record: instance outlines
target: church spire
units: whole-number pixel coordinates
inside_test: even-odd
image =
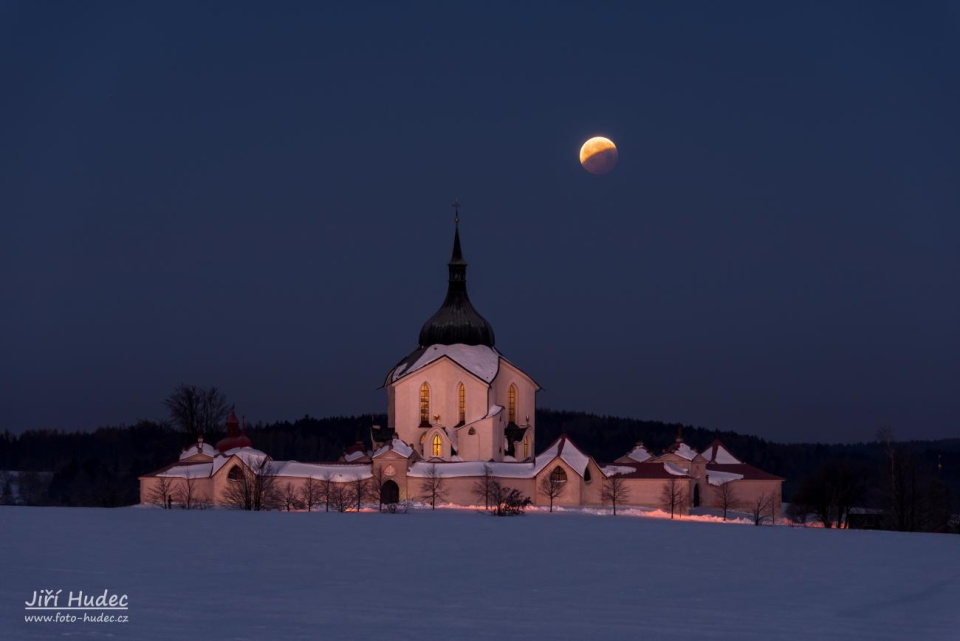
[[[447,295],[439,310],[425,323],[420,332],[419,343],[421,347],[437,344],[453,344],[484,345],[492,347],[494,343],[493,327],[474,309],[468,297],[466,287],[466,272],[467,264],[463,256],[459,232],[459,205],[456,201],[453,205],[455,212],[455,230],[452,255],[448,266],[449,274]]]
[[[455,210],[455,216],[454,220],[455,224],[455,232],[453,250],[450,265],[459,264],[466,266],[466,263],[463,258],[459,233],[459,224],[460,220],[459,215],[459,209],[460,205],[458,201],[453,202],[453,207]]]

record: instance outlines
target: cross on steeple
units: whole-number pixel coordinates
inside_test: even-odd
[[[459,209],[461,206],[457,199],[456,199],[452,205],[455,211],[455,223],[459,223]]]

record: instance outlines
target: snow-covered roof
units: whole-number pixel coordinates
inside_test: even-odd
[[[434,463],[419,461],[410,467],[407,475],[414,478],[423,478],[429,475],[430,465],[436,465],[436,470],[443,478],[484,476],[484,467],[488,467],[492,475],[504,478],[533,478],[558,457],[579,474],[583,476],[591,459],[576,447],[566,436],[562,435],[549,447],[536,457],[536,463],[523,462],[519,463],[505,460],[501,462],[470,461],[466,462],[438,462]]]
[[[207,478],[211,476],[213,464],[208,462],[203,463],[190,463],[175,465],[156,474],[157,477],[174,478]]]
[[[711,470],[706,473],[708,484],[715,486],[719,486],[731,481],[743,479],[745,475],[736,473],[712,470]]]
[[[601,468],[601,470],[605,476],[627,475],[635,472],[635,468],[630,466],[618,465],[609,465]]]
[[[639,442],[630,452],[626,454],[626,457],[637,462],[644,462],[652,458],[652,454]]]
[[[182,451],[179,457],[180,460],[199,454],[206,455],[212,457],[216,456],[218,452],[215,447],[205,442],[201,444],[196,443],[188,447]]]
[[[655,480],[666,480],[681,476],[687,476],[686,472],[676,464],[654,460],[640,463],[634,462],[625,465],[621,458],[618,463],[601,469],[607,477],[614,475],[612,470],[617,470],[615,475],[632,479]]]
[[[666,453],[671,453],[687,460],[691,461],[698,456],[698,453],[688,445],[682,441],[678,441],[668,449]]]
[[[228,450],[215,457],[212,462],[213,466],[212,474],[217,473],[233,456],[237,456],[248,468],[252,469],[256,468],[267,455],[263,452],[254,448],[248,447],[242,447]]]
[[[705,468],[706,474],[713,475],[719,473],[736,474],[747,480],[775,480],[784,481],[783,477],[778,476],[764,471],[745,463],[731,464],[708,463]]]
[[[672,463],[668,462],[663,462],[663,466],[665,471],[676,476],[687,476],[688,472],[682,468]]]
[[[373,455],[375,458],[392,450],[403,457],[408,458],[413,454],[413,449],[402,440],[394,438],[391,442],[387,443],[379,448]]]
[[[588,465],[590,458],[576,447],[570,439],[564,434],[559,437],[554,443],[536,457],[536,472],[538,473],[558,456],[581,476],[583,476]]]
[[[335,482],[350,482],[359,479],[367,479],[372,477],[371,464],[337,464],[303,463],[296,461],[272,461],[270,467],[271,473],[277,476],[303,478],[313,478],[321,480],[331,480]]]
[[[411,354],[393,370],[390,377],[391,382],[395,382],[408,375],[444,357],[449,358],[475,376],[488,383],[492,382],[499,370],[501,356],[494,348],[483,345],[467,345],[463,344],[443,345],[438,344],[419,349]]]
[[[366,452],[361,451],[357,451],[349,452],[344,454],[343,459],[347,462],[352,462],[365,457],[368,455]]]
[[[709,447],[702,452],[702,456],[710,463],[725,464],[738,464],[743,463],[732,455],[718,439],[713,441]]]
[[[532,463],[498,462],[471,461],[465,462],[443,462],[431,463],[419,461],[410,467],[407,476],[415,478],[426,478],[430,472],[431,465],[435,465],[437,471],[442,478],[471,477],[484,477],[484,467],[488,466],[492,475],[503,478],[532,478],[537,471]]]

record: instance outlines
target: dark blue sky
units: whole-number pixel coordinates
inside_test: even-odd
[[[0,338],[0,429],[83,428],[163,417],[162,399],[179,381],[220,386],[251,421],[385,411],[385,393],[376,390],[389,368],[416,346],[418,330],[443,299],[452,232],[451,201],[460,199],[471,299],[497,331],[497,347],[544,386],[538,405],[734,429],[778,440],[862,440],[889,424],[901,439],[958,436],[960,389],[960,3],[668,3],[483,5],[319,3],[0,3],[0,7]],[[578,146],[593,134],[607,135],[620,147],[620,164],[609,176],[590,176],[578,165]]]

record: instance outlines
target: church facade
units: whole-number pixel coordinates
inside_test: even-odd
[[[517,489],[538,505],[599,506],[613,502],[611,494],[617,495],[617,504],[662,508],[667,494],[680,498],[675,507],[681,515],[691,507],[718,505],[718,497],[736,496],[736,504],[744,507],[764,501],[771,513],[779,513],[782,480],[738,460],[718,441],[703,452],[694,451],[680,439],[669,449],[656,457],[640,444],[610,465],[600,465],[564,435],[538,452],[535,437],[535,397],[540,387],[534,379],[496,350],[493,326],[473,307],[467,293],[466,272],[457,217],[445,300],[420,330],[418,346],[388,371],[383,384],[387,397],[388,425],[372,429],[370,443],[349,448],[337,462],[311,463],[276,461],[253,447],[234,414],[227,421],[227,437],[212,447],[200,440],[181,454],[177,462],[140,478],[141,503],[183,504],[186,496],[202,505],[236,505],[237,487],[260,475],[269,475],[272,485],[289,498],[307,495],[316,482],[347,488],[365,488],[382,503],[425,499],[425,488],[440,486],[439,502],[466,506],[483,505],[482,481],[493,479],[505,487]]]

